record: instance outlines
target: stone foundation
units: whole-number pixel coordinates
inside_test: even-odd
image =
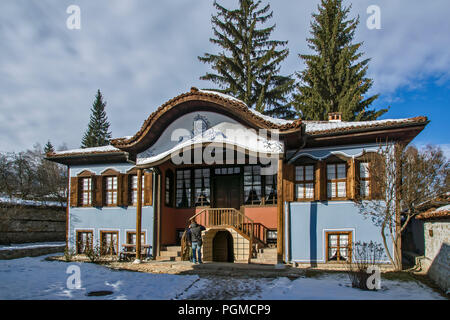
[[[233,240],[234,262],[248,262],[249,250],[249,241],[238,233],[232,228],[224,228],[222,229],[208,229],[203,232],[203,237],[202,256],[204,261],[213,261],[213,241],[214,237],[218,231],[228,231],[232,236]]]

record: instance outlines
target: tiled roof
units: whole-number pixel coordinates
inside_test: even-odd
[[[437,208],[432,208],[416,216],[417,219],[424,220],[428,219],[445,218],[450,218],[450,205],[447,205],[442,207],[435,209]]]

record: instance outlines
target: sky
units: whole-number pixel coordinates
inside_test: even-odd
[[[68,148],[78,148],[89,121],[90,111],[97,89],[101,90],[107,104],[106,109],[113,137],[121,137],[135,134],[149,115],[165,102],[195,86],[199,88],[214,88],[213,84],[198,79],[209,70],[209,66],[198,61],[197,57],[219,49],[208,41],[212,36],[211,19],[214,9],[211,0],[170,0],[164,1],[124,0],[1,0],[0,5],[0,152],[20,151],[30,148],[36,143],[44,144],[49,140],[57,147],[65,143]],[[363,42],[364,58],[370,58],[368,74],[375,82],[369,94],[381,94],[372,106],[376,108],[391,107],[381,119],[426,116],[432,121],[412,143],[418,145],[439,144],[450,157],[450,132],[448,128],[450,91],[450,43],[448,33],[450,29],[450,0],[423,1],[419,0],[344,0],[345,5],[352,5],[350,16],[361,18],[354,41]],[[272,39],[288,40],[289,56],[282,64],[281,74],[291,74],[303,70],[304,64],[297,54],[310,53],[306,40],[309,36],[311,14],[317,11],[318,0],[269,0],[274,17],[269,22],[277,25]],[[380,9],[381,29],[368,29],[366,21],[371,15],[366,12],[370,5],[377,5]],[[66,22],[70,15],[66,10],[71,4],[80,7],[80,29],[68,29]],[[222,0],[218,2],[229,8],[237,6],[238,0]]]

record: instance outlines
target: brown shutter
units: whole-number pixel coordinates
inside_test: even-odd
[[[314,200],[318,201],[321,200],[321,188],[322,184],[321,179],[321,162],[319,161],[320,162],[316,162],[314,166]]]
[[[294,178],[295,174],[295,167],[294,165],[285,163],[284,166],[284,170],[283,174],[284,178],[283,181],[283,185],[284,201],[295,201],[294,190],[294,186],[295,182]]]
[[[130,202],[129,195],[129,190],[130,186],[129,181],[129,174],[121,174],[122,178],[121,185],[121,205],[124,206],[128,206]]]
[[[103,180],[103,176],[93,176],[93,185],[94,189],[93,194],[93,205],[97,207],[101,207],[104,206],[104,193]]]
[[[146,206],[151,206],[152,204],[152,194],[153,174],[152,172],[148,173],[145,172],[144,175],[144,187],[143,185],[144,194],[143,205]]]
[[[71,185],[70,194],[70,206],[75,207],[79,206],[78,205],[78,177],[71,177],[70,180],[70,187]]]
[[[320,175],[320,180],[319,178],[320,184],[319,189],[320,193],[319,198],[321,201],[325,201],[328,199],[327,190],[327,173],[326,171],[327,165],[325,161],[319,161]]]
[[[355,169],[355,199],[359,199],[360,197],[360,161],[356,160],[355,161],[355,165],[354,163]]]
[[[347,162],[347,187],[346,185],[347,198],[352,200],[355,199],[355,163],[354,159],[349,159]]]
[[[123,177],[124,175],[119,173],[117,176],[117,206],[123,206],[123,195],[122,191],[123,187]]]

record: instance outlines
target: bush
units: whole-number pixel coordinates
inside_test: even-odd
[[[383,256],[384,250],[382,244],[371,242],[368,243],[364,242],[358,242],[353,244],[351,259],[349,259],[347,263],[348,269],[348,275],[352,283],[352,287],[359,288],[365,290],[373,290],[368,287],[368,280],[372,273],[368,273],[369,267],[377,265]]]
[[[64,250],[64,258],[66,262],[68,262],[72,261],[72,259],[75,254],[75,250],[73,248],[69,248],[67,245]]]
[[[85,254],[89,259],[92,263],[98,263],[101,257],[101,251],[99,243],[97,242],[95,245],[89,246],[86,248],[84,252]]]

